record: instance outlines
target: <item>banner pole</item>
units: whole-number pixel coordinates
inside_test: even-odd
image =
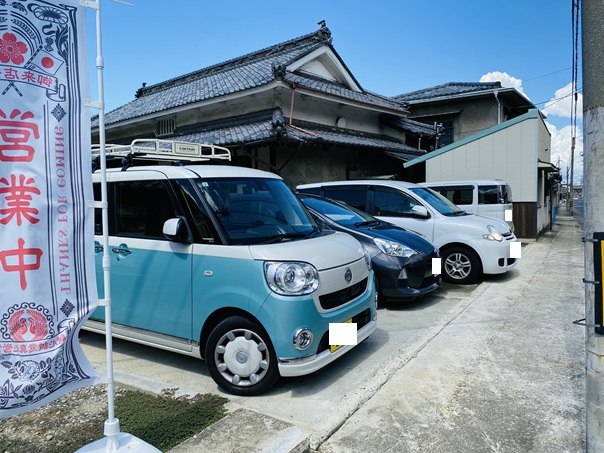
[[[103,77],[104,63],[102,52],[101,10],[100,1],[96,13],[96,22],[97,52],[96,59],[98,94],[98,99],[100,103],[99,118],[100,161],[101,171],[101,199],[103,206],[102,210],[103,254],[102,262],[104,283],[106,345],[108,417],[104,425],[104,433],[107,438],[107,452],[117,451],[119,447],[117,436],[120,430],[119,420],[115,418],[114,407],[114,396],[115,392],[113,368],[112,318],[111,311],[111,297],[110,274],[111,263],[109,255],[107,191],[106,162],[106,141],[105,132],[104,81]]]
[[[97,53],[96,60],[98,91],[100,163],[101,177],[102,225],[103,235],[103,253],[102,262],[104,286],[105,324],[107,375],[108,417],[104,424],[104,432],[105,438],[79,449],[77,453],[108,452],[121,452],[162,453],[158,449],[132,435],[120,432],[119,420],[115,417],[114,396],[115,392],[113,362],[112,326],[110,274],[111,262],[109,254],[108,223],[108,213],[105,121],[104,114],[105,110],[104,99],[104,82],[103,78],[104,62],[102,53],[101,13],[100,0],[94,2],[88,2],[88,5],[96,9],[96,27]]]

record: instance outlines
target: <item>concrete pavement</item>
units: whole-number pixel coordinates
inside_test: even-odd
[[[294,452],[317,451],[322,453],[383,452],[584,452],[585,377],[584,372],[584,329],[571,322],[584,317],[583,254],[582,232],[572,217],[558,216],[554,229],[536,242],[524,245],[517,272],[488,279],[467,295],[467,300],[450,311],[444,319],[402,347],[380,371],[368,377],[358,391],[346,398],[337,417],[331,416],[311,430],[244,409],[236,410],[224,419],[174,449],[170,453],[257,452]]]

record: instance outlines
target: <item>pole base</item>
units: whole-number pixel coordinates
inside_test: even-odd
[[[111,440],[107,437],[100,439],[77,450],[75,453],[108,453],[112,452],[121,453],[161,453],[160,450],[130,434],[120,432],[117,436],[118,446],[113,447],[107,443]]]

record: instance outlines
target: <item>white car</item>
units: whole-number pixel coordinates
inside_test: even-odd
[[[489,180],[475,180],[441,181],[420,183],[419,185],[433,189],[448,199],[460,208],[470,213],[477,214],[486,217],[494,217],[507,222],[513,230],[512,212],[513,208],[511,187],[504,181],[500,179],[491,179]]]
[[[388,180],[359,180],[355,181],[338,181],[299,185],[296,190],[301,193],[312,193],[342,201],[375,216],[380,219],[417,232],[425,236],[441,251],[443,278],[449,282],[462,283],[473,283],[483,274],[498,274],[505,273],[516,265],[517,259],[510,256],[510,243],[518,241],[506,222],[493,218],[489,218],[467,213],[433,190],[408,182]]]

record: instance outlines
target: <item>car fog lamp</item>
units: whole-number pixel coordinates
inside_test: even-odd
[[[297,330],[294,336],[293,342],[296,349],[300,350],[304,350],[308,349],[311,345],[313,341],[313,333],[307,328]]]

